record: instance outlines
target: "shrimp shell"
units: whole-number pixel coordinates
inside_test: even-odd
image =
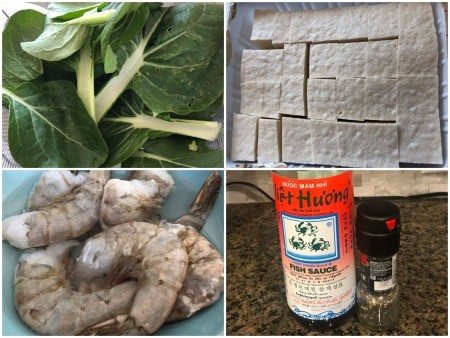
[[[33,249],[25,251],[20,258],[15,273],[15,287],[14,291],[16,308],[21,318],[31,329],[43,335],[75,335],[81,333],[83,329],[121,314],[129,312],[136,290],[136,283],[131,281],[118,285],[110,289],[101,290],[93,293],[82,293],[72,289],[68,280],[67,262],[69,251],[79,243],[75,241],[66,241],[51,245],[44,249]]]
[[[186,275],[188,260],[186,250],[181,240],[173,233],[154,224],[139,222],[130,222],[113,227],[87,240],[75,264],[74,273],[76,278],[86,283],[92,281],[98,286],[98,280],[103,280],[108,284],[132,277],[138,278],[138,289],[127,320],[129,324],[124,326],[128,332],[140,332],[141,328],[148,334],[154,333],[165,321],[169,315],[176,300]],[[117,330],[112,333],[117,334]]]
[[[110,171],[92,170],[89,174],[78,192],[64,196],[64,200],[53,204],[41,207],[36,211],[28,212],[18,215],[10,217],[3,222],[3,238],[10,242],[10,244],[21,249],[44,246],[64,240],[76,238],[87,232],[96,225],[99,217],[100,205],[104,187],[110,176]]]

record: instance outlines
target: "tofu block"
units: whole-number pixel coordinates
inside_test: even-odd
[[[400,162],[410,163],[431,164],[443,164],[438,102],[439,98],[438,93],[438,76],[408,76],[406,77],[399,77],[397,85],[397,121],[399,133],[399,144]]]
[[[299,44],[284,44],[283,56],[282,75],[285,76],[300,76],[305,77],[306,75],[305,71],[306,67],[306,61],[307,45],[303,43]]]
[[[329,8],[331,9],[301,11],[293,12],[291,27],[291,36],[290,43],[307,42],[316,42],[337,41],[339,37],[338,34],[338,25],[339,17],[341,12],[339,8]]]
[[[402,76],[398,78],[397,87],[397,109],[398,123],[406,123],[411,116],[439,114],[438,107],[439,100],[438,87],[438,76]]]
[[[313,163],[313,156],[311,132],[311,121],[306,119],[283,117],[281,121],[282,121],[282,162],[292,163],[311,164]]]
[[[368,38],[371,39],[377,39],[397,37],[399,36],[398,23],[398,7],[397,3],[389,3],[385,4],[368,6],[367,11],[367,16]]]
[[[336,80],[332,79],[308,79],[307,86],[307,110],[308,118],[320,120],[332,120],[336,121]]]
[[[292,12],[282,11],[284,12],[276,12],[274,20],[273,35],[272,44],[275,48],[281,48],[285,44],[290,43],[290,32],[291,28]]]
[[[263,109],[261,117],[279,119],[280,103],[280,87],[281,87],[279,82],[264,82],[264,86]]]
[[[282,74],[283,64],[283,49],[275,49],[273,50],[243,50],[241,68],[241,83],[249,82],[268,81],[272,81],[280,78]]]
[[[243,114],[257,116],[262,116],[263,108],[264,86],[264,82],[249,82],[245,83],[241,83],[240,88],[241,86],[241,100],[240,113]]]
[[[309,78],[337,78],[337,44],[332,43],[330,44],[318,44],[310,46],[309,67]]]
[[[433,115],[425,114],[423,115],[416,115],[410,116],[407,123],[398,123],[400,162],[410,163],[431,164],[443,165],[440,125],[439,115]]]
[[[354,42],[352,43],[347,43],[337,44],[337,52],[338,66],[337,77],[340,78],[346,77],[353,78],[359,77],[364,79],[366,76],[367,42]]]
[[[436,39],[436,32],[434,24],[434,19],[431,2],[423,3],[416,2],[418,3],[398,3],[398,24],[399,36],[410,38],[421,36],[426,40]]]
[[[431,39],[426,39],[417,32],[417,36],[415,37],[400,36],[398,40],[398,76],[424,75],[427,76],[437,75],[438,71],[438,46],[436,36]]]
[[[281,142],[280,138],[281,130],[281,120],[263,119],[259,119],[258,124],[258,137],[257,158],[259,163],[272,162],[280,162],[281,156]]]
[[[365,131],[366,123],[338,122],[338,143],[339,161],[339,165],[346,167],[366,167],[367,165],[364,143],[366,138]]]
[[[337,117],[338,119],[362,121],[364,120],[365,110],[365,79],[356,78],[352,79],[347,78],[345,79],[336,79],[336,95]]]
[[[265,51],[257,50],[243,50],[242,54],[241,69],[241,83],[249,82],[253,82],[264,81],[266,78],[266,65],[267,61]]]
[[[281,89],[280,100],[279,113],[290,115],[302,116],[306,116],[305,111],[304,97],[305,85],[305,78],[301,76],[295,77],[283,77],[281,81]]]
[[[254,116],[245,115],[243,114],[233,114],[232,144],[231,153],[231,161],[255,161],[256,159],[257,126],[258,118]]]
[[[297,43],[317,41],[321,37],[318,33],[317,28],[315,24],[315,20],[314,16],[316,11],[310,10],[302,11],[298,11],[292,12],[291,26],[290,35],[290,43]]]
[[[398,45],[396,40],[384,40],[380,41],[371,41],[367,42],[367,77],[369,78],[373,77],[382,78],[397,78]]]
[[[364,150],[367,167],[390,168],[394,168],[399,167],[398,133],[396,124],[389,124],[385,123],[381,124],[377,123],[366,123],[364,135],[365,140],[364,145],[365,145]]]
[[[397,80],[393,79],[368,78],[365,82],[366,86],[366,98],[365,103],[366,107],[365,112],[365,120],[392,121],[396,121],[397,101]]]
[[[315,164],[330,165],[339,165],[338,135],[338,122],[328,121],[315,120],[311,120],[311,125],[312,145],[314,161]]]
[[[339,16],[338,25],[338,36],[340,41],[349,40],[361,39],[368,38],[367,15],[367,5],[363,5],[359,6],[355,6],[341,7]]]
[[[252,34],[250,40],[256,45],[261,48],[272,48],[273,28],[275,20],[275,10],[260,10],[256,9],[254,12],[254,16],[252,30]]]

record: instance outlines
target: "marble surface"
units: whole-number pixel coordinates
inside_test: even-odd
[[[285,298],[284,283],[275,210],[272,204],[260,203],[258,204],[235,204],[227,206],[227,253],[226,257],[227,273],[226,296],[227,317],[226,328],[227,335],[369,335],[374,334],[360,324],[355,314],[339,327],[325,333],[311,330],[301,325],[290,315]],[[402,225],[401,246],[398,258],[398,282],[400,286],[400,318],[396,328],[377,334],[384,335],[448,335],[448,294],[447,290],[448,274],[448,204],[446,199],[433,199],[431,200],[411,200],[393,201],[401,208]]]

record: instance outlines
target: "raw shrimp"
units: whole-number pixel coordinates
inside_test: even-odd
[[[15,306],[22,320],[33,330],[43,335],[75,335],[81,333],[86,328],[114,317],[130,312],[137,287],[135,281],[129,281],[108,289],[101,290],[93,293],[82,293],[72,289],[68,280],[67,262],[69,251],[79,243],[72,240],[53,244],[44,249],[31,249],[23,253],[16,268],[15,279]]]
[[[117,317],[86,329],[83,334],[103,333],[130,334],[154,333],[166,320],[177,298],[178,292],[181,288],[186,275],[188,260],[186,250],[181,240],[171,232],[154,224],[139,222],[132,222],[118,225],[88,239],[75,263],[74,274],[75,285],[82,283],[101,285],[100,281],[107,285],[113,285],[130,278],[138,278],[138,289],[128,316]],[[113,327],[114,331],[104,332],[109,325]]]
[[[174,181],[166,171],[133,171],[130,177],[131,181],[114,179],[109,181],[106,186],[102,200],[100,214],[100,223],[102,228],[106,229],[112,226],[132,221],[144,221],[154,223],[159,223],[159,210],[174,185]]]
[[[213,247],[209,241],[198,232],[202,228],[209,213],[213,206],[221,186],[221,177],[217,172],[213,172],[209,176],[195,198],[189,210],[190,213],[180,218],[174,222],[182,224],[173,224],[162,221],[160,226],[166,228],[179,236],[182,240],[187,249],[189,262],[187,274],[182,288],[178,294],[177,300],[167,322],[173,322],[188,318],[203,308],[216,302],[219,298],[224,286],[224,266],[223,259],[218,251]]]
[[[36,211],[28,212],[18,215],[10,217],[3,222],[3,238],[10,242],[11,245],[23,249],[33,247],[39,247],[65,240],[79,237],[95,226],[99,218],[100,204],[103,192],[103,188],[110,177],[110,171],[103,171],[93,170],[89,174],[78,192],[71,194],[65,195],[62,201],[46,206],[41,207]]]
[[[65,195],[72,193],[76,189],[84,182],[87,176],[87,172],[80,172],[76,175],[68,170],[50,170],[52,171],[47,171],[42,174],[30,193],[27,204],[27,211],[33,211],[37,210],[41,207],[49,205],[59,201],[63,200]]]

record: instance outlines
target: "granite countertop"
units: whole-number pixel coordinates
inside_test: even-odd
[[[263,203],[261,204],[236,204],[227,206],[227,277],[226,290],[227,318],[226,327],[227,335],[366,335],[374,334],[359,323],[355,314],[339,327],[325,332],[313,331],[301,325],[291,316],[286,302],[284,282],[275,210],[273,204]],[[383,335],[448,335],[448,299],[447,295],[448,223],[447,215],[448,209],[447,199],[430,199],[428,200],[410,200],[392,201],[400,207],[402,220],[401,248],[398,256],[397,273],[400,290],[400,318],[396,328],[378,334]]]

